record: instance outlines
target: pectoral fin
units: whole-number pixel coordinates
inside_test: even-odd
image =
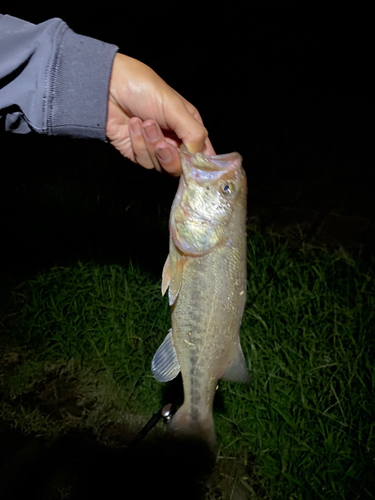
[[[169,305],[172,306],[176,300],[178,296],[181,287],[182,277],[184,262],[184,258],[173,246],[167,258],[163,268],[162,277],[162,284],[161,289],[163,297],[169,286]]]
[[[248,372],[244,355],[240,343],[238,343],[238,347],[235,355],[232,361],[225,371],[223,377],[224,380],[236,382],[246,382],[244,383],[250,382],[250,376]]]
[[[178,258],[174,261],[173,270],[171,274],[171,279],[169,287],[169,305],[172,306],[176,300],[180,291],[182,280],[184,261],[183,257],[178,256]]]
[[[163,297],[170,284],[171,276],[171,272],[170,259],[169,255],[168,255],[165,263],[163,268],[162,277],[162,288],[161,286],[162,291],[162,295]]]
[[[153,358],[151,368],[154,377],[160,382],[165,382],[173,380],[180,372],[180,367],[175,349],[173,342],[172,333],[172,329],[170,329],[166,337],[160,346],[157,350]]]
[[[172,306],[175,302],[179,294],[181,287],[183,276],[183,271],[185,263],[185,256],[180,253],[176,248],[172,243],[170,247],[169,259],[169,263],[167,266],[166,277],[168,273],[168,265],[169,267],[169,273],[170,277],[169,282],[169,305]]]

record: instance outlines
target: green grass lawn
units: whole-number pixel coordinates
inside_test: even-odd
[[[249,385],[222,382],[218,391],[215,418],[219,446],[215,484],[208,485],[207,498],[230,498],[237,484],[253,499],[318,499],[374,498],[375,422],[374,386],[375,382],[374,354],[375,334],[374,318],[375,286],[373,266],[342,251],[328,252],[306,248],[292,249],[277,237],[250,231],[248,248],[248,296],[241,332],[243,349],[253,378]],[[67,267],[54,267],[19,285],[14,291],[14,307],[5,320],[17,346],[29,354],[8,374],[6,403],[1,410],[3,417],[15,420],[18,426],[27,421],[32,431],[50,428],[45,424],[38,426],[27,413],[33,411],[19,397],[45,376],[47,367],[63,361],[91,380],[91,391],[94,384],[109,408],[111,398],[116,401],[118,413],[138,415],[145,421],[162,406],[164,387],[153,379],[150,370],[151,357],[168,331],[170,322],[168,300],[161,297],[159,279],[131,263],[126,267],[85,262]]]

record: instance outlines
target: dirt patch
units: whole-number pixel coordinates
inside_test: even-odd
[[[2,342],[0,354],[0,392],[1,396],[0,417],[20,429],[25,434],[32,433],[50,442],[73,429],[90,429],[98,439],[104,439],[111,425],[121,427],[121,432],[117,432],[120,447],[123,443],[123,433],[133,436],[141,429],[145,422],[145,418],[127,415],[121,404],[119,390],[105,375],[99,376],[92,371],[81,369],[78,362],[72,358],[70,361],[60,360],[53,362],[41,360],[37,352],[9,346]]]

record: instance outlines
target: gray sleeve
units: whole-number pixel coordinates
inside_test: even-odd
[[[59,135],[67,135],[77,137],[106,139],[105,132],[107,113],[108,91],[113,59],[118,49],[115,45],[108,44],[92,38],[76,34],[60,19],[52,19],[37,25],[6,15],[0,15],[0,130],[24,134],[32,130],[42,134]]]

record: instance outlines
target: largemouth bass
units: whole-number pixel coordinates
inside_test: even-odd
[[[169,288],[172,328],[155,354],[152,363],[152,373],[158,381],[165,382],[173,380],[181,370],[185,400],[169,425],[175,435],[200,438],[214,445],[215,437],[213,414],[213,402],[218,380],[222,378],[233,381],[249,382],[249,376],[240,342],[239,333],[246,297],[246,220],[247,184],[241,156],[237,153],[218,156],[205,156],[201,154],[191,154],[185,149],[180,152],[183,172],[170,214],[170,242],[169,255],[163,269],[162,284],[162,294]]]

